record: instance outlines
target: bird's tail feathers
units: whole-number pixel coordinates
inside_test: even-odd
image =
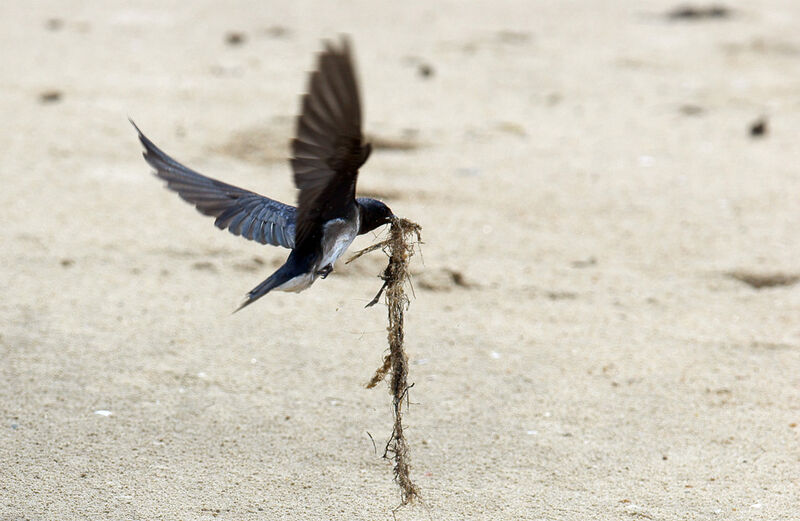
[[[241,310],[276,288],[298,275],[292,265],[287,262],[265,280],[249,292],[245,301],[233,312],[235,313]]]

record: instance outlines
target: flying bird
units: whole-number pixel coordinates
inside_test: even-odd
[[[273,290],[300,292],[311,286],[317,278],[326,278],[331,272],[337,259],[346,251],[357,235],[364,234],[392,221],[395,217],[387,205],[377,199],[356,197],[356,184],[359,170],[370,156],[371,146],[364,141],[361,128],[362,118],[359,92],[349,42],[344,37],[337,46],[326,41],[319,56],[316,70],[310,75],[308,93],[303,95],[301,113],[297,118],[295,136],[291,143],[292,157],[290,161],[294,182],[299,190],[296,207],[205,176],[179,163],[161,150],[132,123],[144,148],[143,157],[172,191],[196,207],[202,214],[215,217],[215,226],[250,240],[291,249],[286,262],[265,280],[249,292],[237,312]]]

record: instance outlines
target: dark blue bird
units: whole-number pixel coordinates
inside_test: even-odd
[[[202,175],[177,162],[162,151],[133,124],[145,149],[144,158],[155,170],[156,175],[167,182],[167,186],[205,215],[216,217],[215,225],[247,239],[292,249],[289,257],[281,267],[250,292],[238,311],[273,290],[298,292],[307,288],[319,277],[325,278],[333,269],[335,262],[348,248],[356,236],[391,222],[394,217],[390,209],[379,200],[355,197],[358,171],[370,155],[371,148],[362,135],[360,98],[348,41],[344,38],[338,48],[326,41],[324,51],[319,55],[317,69],[310,77],[308,93],[303,96],[301,115],[297,118],[296,135],[291,144],[293,157],[290,161],[296,186],[299,190],[297,208]]]

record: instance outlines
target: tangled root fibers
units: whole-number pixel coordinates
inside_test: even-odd
[[[401,490],[402,505],[409,504],[419,497],[419,490],[410,478],[408,448],[404,435],[402,422],[403,402],[411,386],[407,385],[408,359],[404,349],[404,311],[408,308],[409,300],[405,293],[404,287],[409,278],[408,264],[417,244],[421,243],[421,226],[408,220],[398,218],[392,221],[389,238],[356,253],[348,263],[369,252],[381,249],[389,256],[389,262],[381,276],[384,283],[377,295],[366,307],[372,306],[380,300],[381,294],[385,294],[385,299],[388,309],[388,336],[389,352],[385,357],[382,365],[367,384],[367,388],[373,388],[391,372],[389,387],[393,397],[394,425],[391,437],[386,445],[384,457],[391,455],[394,461],[394,477]]]

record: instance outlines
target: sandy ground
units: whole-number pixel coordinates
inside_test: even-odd
[[[128,116],[169,153],[203,172],[289,202],[295,198],[285,158],[293,117],[321,38],[349,32],[355,45],[365,102],[366,130],[382,143],[361,174],[360,191],[384,198],[397,213],[423,224],[425,244],[414,265],[416,297],[406,317],[413,403],[406,417],[413,469],[426,503],[399,510],[398,520],[523,519],[800,520],[800,283],[800,171],[800,4],[793,0],[741,2],[727,19],[671,22],[662,15],[675,6],[670,1],[562,2],[327,2],[170,2],[6,2],[0,9],[2,237],[0,256],[0,519],[390,519],[400,496],[380,450],[392,427],[387,389],[363,389],[385,351],[385,307],[362,309],[381,283],[375,278],[386,260],[378,254],[346,267],[302,294],[275,294],[232,316],[244,294],[282,262],[287,253],[220,232],[149,174]],[[762,115],[769,120],[765,136],[751,137],[747,128]],[[229,33],[242,33],[240,45],[226,43]],[[370,234],[355,244],[364,247],[378,237]]]

